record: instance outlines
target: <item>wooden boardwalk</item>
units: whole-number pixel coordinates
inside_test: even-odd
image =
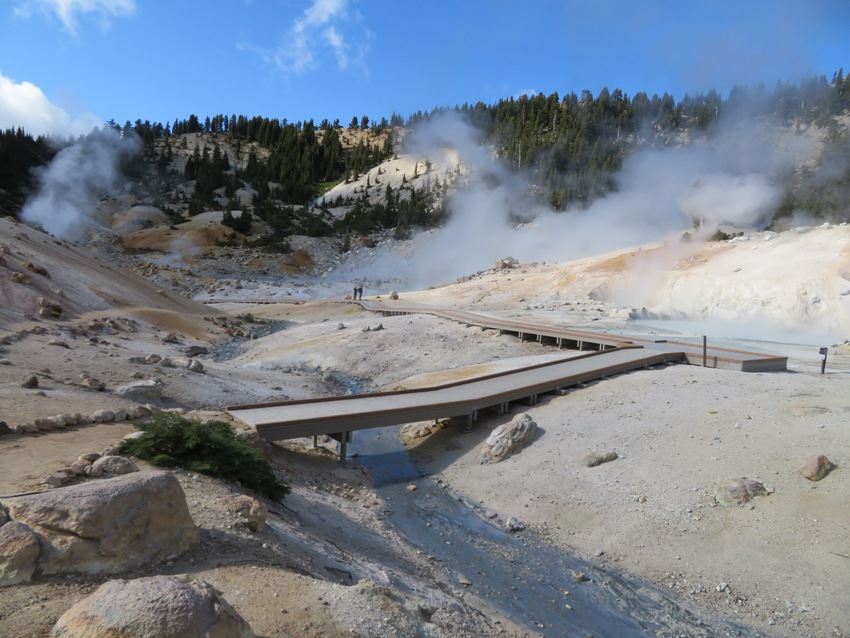
[[[379,300],[365,300],[357,302],[366,310],[389,316],[420,313],[429,313],[454,321],[511,334],[522,340],[533,340],[545,345],[587,352],[579,355],[468,380],[429,388],[261,404],[228,406],[227,411],[234,417],[256,430],[263,439],[272,440],[329,435],[340,441],[342,461],[353,431],[451,417],[463,417],[472,422],[481,410],[493,409],[502,414],[511,402],[520,401],[535,404],[539,395],[637,369],[675,362],[746,371],[777,371],[786,369],[787,357],[778,357],[687,342],[643,339],[493,317],[477,313]]]

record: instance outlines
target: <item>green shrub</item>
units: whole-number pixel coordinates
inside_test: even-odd
[[[186,418],[176,414],[164,412],[156,414],[150,422],[136,425],[145,435],[126,441],[123,450],[126,454],[139,458],[161,467],[178,467],[240,483],[275,500],[279,500],[289,493],[290,487],[278,481],[270,465],[260,452],[236,436],[228,422],[213,420],[203,422]]]

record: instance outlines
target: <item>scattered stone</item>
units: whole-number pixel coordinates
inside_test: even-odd
[[[408,492],[412,492],[417,490],[417,486],[414,484],[409,484],[405,487]]]
[[[180,577],[162,575],[131,580],[114,580],[106,583],[62,615],[54,626],[52,634],[53,638],[85,638],[93,636],[120,636],[124,638],[201,638],[205,637],[226,638],[256,638],[249,624],[231,607],[210,584],[188,576]]]
[[[93,423],[105,423],[113,421],[115,417],[115,415],[113,411],[105,409],[101,410],[98,410],[91,414],[90,418]]]
[[[53,339],[48,342],[48,345],[51,345],[61,347],[68,349],[70,349],[70,347],[66,341],[59,339]]]
[[[189,357],[194,357],[203,355],[207,355],[209,352],[207,348],[203,346],[194,345],[190,346],[185,346],[180,349],[182,353],[186,354]]]
[[[389,299],[392,300],[398,300],[399,298],[399,296],[397,292],[395,291],[391,291],[388,296]]]
[[[509,422],[495,428],[485,442],[479,458],[479,463],[483,464],[500,462],[523,448],[533,441],[537,432],[537,425],[527,413],[517,415]]]
[[[21,264],[24,268],[47,278],[51,278],[49,272],[43,267],[36,265],[29,261],[23,261]]]
[[[104,455],[94,461],[91,465],[93,476],[100,476],[104,474],[122,475],[140,471],[134,462],[127,457],[115,455]]]
[[[814,482],[819,481],[826,477],[836,466],[824,455],[813,455],[799,468],[798,472],[802,477]]]
[[[30,375],[25,377],[21,384],[21,388],[31,389],[38,388],[39,384],[38,376],[34,375]]]
[[[507,257],[498,259],[493,263],[492,269],[497,270],[510,269],[515,267],[519,264],[518,260],[512,257]]]
[[[720,506],[730,506],[741,505],[750,502],[754,497],[768,495],[770,492],[761,482],[750,479],[743,478],[732,480],[718,487],[715,493],[715,499]]]
[[[176,557],[197,543],[198,533],[187,507],[185,496],[178,481],[169,471],[138,472],[102,481],[91,481],[65,488],[0,499],[0,506],[6,510],[10,519],[26,526],[38,537],[40,546],[34,572],[44,576],[75,573],[96,574],[110,574],[153,564]],[[0,561],[0,574],[6,569],[6,561]]]
[[[268,508],[265,503],[257,499],[247,495],[240,495],[229,498],[226,503],[228,508],[237,515],[238,523],[253,532],[259,532],[263,530],[268,516]]]
[[[106,389],[106,384],[98,379],[90,376],[81,375],[80,385],[88,389],[96,391],[102,391]]]
[[[611,451],[600,453],[594,451],[588,454],[584,457],[583,462],[586,467],[595,467],[605,463],[613,461],[619,458],[617,452]]]
[[[129,399],[140,402],[158,402],[162,399],[163,393],[163,386],[158,380],[146,380],[134,382],[121,386],[115,389],[115,393]]]
[[[416,423],[403,427],[401,433],[404,438],[412,439],[423,438],[432,434],[433,432],[432,428],[429,424],[423,423]]]
[[[61,415],[34,419],[34,424],[39,431],[51,431],[65,428],[67,424],[65,420]]]
[[[32,283],[31,277],[25,273],[16,271],[10,274],[10,280],[15,283],[19,283],[24,285],[28,285]]]
[[[522,531],[526,528],[524,524],[515,518],[510,516],[504,524],[505,530],[511,533]]]
[[[170,332],[163,335],[159,335],[160,340],[164,343],[179,343],[179,338],[173,333]]]

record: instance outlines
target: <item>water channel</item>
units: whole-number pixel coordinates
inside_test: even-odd
[[[562,638],[568,636],[615,636],[627,638],[666,636],[706,637],[756,635],[749,629],[724,620],[699,614],[660,588],[600,565],[589,564],[544,543],[528,532],[510,533],[488,520],[435,480],[420,474],[397,436],[397,427],[358,431],[349,449],[370,472],[375,488],[390,506],[385,512],[388,521],[414,546],[437,562],[452,583],[485,601],[498,612],[536,635]],[[583,574],[585,579],[580,582],[576,574]]]

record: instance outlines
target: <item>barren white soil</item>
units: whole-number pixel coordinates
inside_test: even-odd
[[[592,329],[663,336],[672,332],[669,322],[628,319],[634,311],[701,320],[692,335],[789,357],[789,372],[751,374],[678,365],[622,375],[546,398],[535,406],[513,406],[511,415],[482,417],[470,432],[454,425],[409,444],[420,469],[483,508],[524,522],[539,539],[661,585],[708,616],[732,617],[750,627],[753,636],[850,636],[850,484],[846,478],[850,452],[846,431],[850,385],[850,357],[844,341],[850,333],[850,228],[841,226],[690,247],[683,254],[659,245],[567,264],[530,264],[479,273],[464,280],[422,291],[398,290],[402,300]],[[34,230],[0,219],[0,244],[6,245],[0,320],[0,419],[12,425],[51,415],[127,405],[112,389],[137,378],[159,378],[165,385],[165,407],[182,407],[218,419],[229,404],[342,393],[341,377],[357,379],[368,389],[420,386],[511,366],[511,359],[552,354],[549,348],[428,316],[382,317],[336,301],[301,301],[271,305],[219,304],[214,309],[180,298],[161,282],[149,286],[128,272],[77,256],[71,263],[54,241]],[[189,556],[158,570],[195,573],[211,581],[262,636],[413,635],[424,605],[437,635],[534,635],[533,629],[498,617],[486,603],[458,589],[456,580],[400,540],[381,515],[382,503],[355,461],[340,468],[332,442],[314,451],[309,440],[273,445],[273,459],[294,492],[272,510],[269,529],[257,535],[237,529],[219,502],[237,486],[178,472],[204,543]],[[0,495],[40,488],[40,479],[87,451],[97,451],[134,428],[127,423],[84,426],[44,434],[0,436]],[[63,579],[0,590],[0,635],[43,636],[63,611],[98,585],[90,579]],[[515,456],[494,466],[477,463],[482,443],[493,428],[521,411],[530,414],[541,430],[535,442]],[[295,284],[286,279],[247,288],[209,274],[201,259],[185,270],[152,267],[152,279],[167,273],[182,287],[200,290],[213,284],[226,298],[285,297]],[[229,338],[219,316],[237,322],[248,336],[218,347],[223,357],[203,356],[204,374],[132,363],[128,359],[153,353],[177,356],[182,345],[211,345]],[[773,491],[741,507],[718,507],[712,495],[722,482],[743,477],[761,480]],[[826,454],[838,468],[817,484],[798,476],[797,467],[813,454]],[[45,266],[51,274],[24,289],[6,282],[24,259]],[[94,317],[122,319],[117,335],[74,332]],[[36,317],[38,296],[48,295],[68,309],[59,320]],[[620,458],[592,469],[581,461],[591,451],[615,451]],[[81,372],[105,381],[107,389],[97,393],[78,386]],[[821,376],[818,346],[830,347],[826,373]],[[39,389],[20,388],[22,378],[37,374]],[[366,296],[386,298],[390,290],[367,286]],[[711,322],[720,320],[729,337],[714,337]],[[341,530],[351,546],[338,547],[334,530]],[[170,331],[178,343],[161,338]]]

